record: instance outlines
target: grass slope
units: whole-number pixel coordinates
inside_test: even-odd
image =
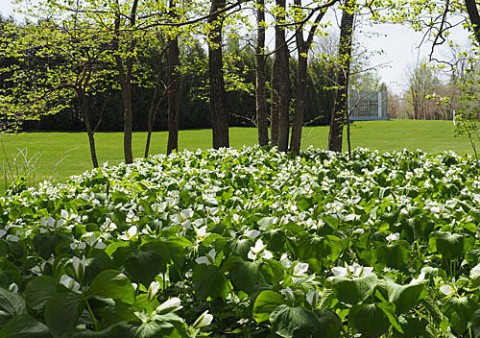
[[[78,174],[91,167],[87,136],[83,133],[23,133],[19,134],[1,136],[2,148],[0,159],[0,190],[15,177],[23,175],[28,178],[28,184],[34,184],[45,179],[62,180],[71,175]],[[352,126],[352,146],[377,149],[383,152],[407,148],[411,150],[420,149],[427,152],[440,152],[451,149],[460,155],[472,154],[471,145],[466,137],[454,137],[454,129],[451,121],[430,121],[394,120],[392,121],[379,121],[357,122]],[[123,158],[123,135],[119,133],[97,133],[96,139],[99,162],[119,163]],[[181,132],[179,142],[180,149],[208,149],[211,145],[211,130],[190,130]],[[306,127],[303,136],[303,147],[311,146],[323,149],[327,147],[328,127]],[[257,143],[256,128],[230,128],[231,146],[236,148],[246,145],[253,145]],[[167,132],[156,132],[152,139],[151,154],[164,153],[166,148]],[[134,133],[134,156],[139,157],[143,156],[146,133]]]

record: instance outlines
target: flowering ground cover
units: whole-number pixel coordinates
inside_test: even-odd
[[[453,152],[436,155],[406,151],[381,154],[358,148],[351,157],[310,149],[297,157],[255,147],[238,150],[184,152],[91,171],[72,178],[65,184],[44,183],[0,198],[0,337],[277,337],[480,337],[480,252],[478,223],[480,219],[480,190],[479,169],[474,160],[457,157]]]

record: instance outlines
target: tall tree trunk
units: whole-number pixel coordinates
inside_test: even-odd
[[[480,45],[480,15],[477,6],[477,2],[474,0],[465,0],[465,4],[467,9],[467,11],[472,29],[473,29],[475,38],[478,44]]]
[[[115,33],[114,48],[117,53],[115,57],[116,62],[119,73],[119,82],[121,89],[124,114],[124,157],[126,163],[132,163],[133,161],[132,141],[133,123],[133,87],[132,83],[133,67],[134,60],[132,55],[136,47],[137,42],[134,37],[130,37],[130,42],[125,59],[125,63],[119,52],[120,35],[121,15],[119,8],[115,22]],[[129,25],[132,29],[135,25],[137,5],[138,5],[138,0],[134,0],[131,9],[131,13],[129,19]]]
[[[303,49],[298,48],[298,57],[297,80],[295,88],[295,95],[294,118],[293,122],[291,140],[290,149],[295,153],[299,153],[301,146],[301,141],[304,117],[305,104],[307,88],[308,71],[307,73],[308,62],[307,55],[308,51],[302,52]]]
[[[168,86],[168,126],[169,134],[168,132],[167,154],[169,154],[174,150],[178,149],[178,129],[179,124],[178,120],[179,104],[178,96],[179,88],[179,77],[177,68],[180,64],[178,37],[176,36],[169,39],[168,52],[168,77],[169,81]],[[175,0],[169,0],[170,16],[176,16],[175,9]]]
[[[126,163],[132,163],[133,161],[132,141],[133,123],[133,91],[131,79],[131,66],[129,66],[130,62],[127,62],[127,68],[126,73],[121,80],[120,84],[121,84],[122,97],[124,112],[124,157]]]
[[[328,149],[332,151],[341,152],[342,150],[343,136],[343,128],[348,117],[348,88],[352,49],[352,44],[355,4],[355,0],[347,0],[346,7],[343,11],[342,16],[340,30],[339,53],[339,64],[337,76],[337,86],[335,103],[331,118]]]
[[[149,156],[149,152],[151,143],[151,139],[155,120],[155,117],[159,108],[161,101],[159,97],[160,95],[160,87],[157,86],[156,90],[155,88],[154,94],[151,101],[149,110],[147,118],[147,139],[146,141],[144,157],[146,158]]]
[[[222,30],[223,20],[222,15],[217,12],[225,7],[226,0],[211,0],[210,15],[208,22],[213,27],[208,35],[209,41],[209,55],[210,101],[210,107],[212,123],[213,148],[217,149],[223,147],[229,147],[229,132],[228,115],[226,109],[226,100],[225,85],[223,69]]]
[[[288,147],[289,125],[290,84],[289,69],[289,52],[285,35],[285,28],[281,26],[285,18],[285,14],[286,0],[277,0],[276,4],[279,9],[276,17],[275,36],[275,51],[272,69],[271,92],[271,108],[272,138],[272,144],[278,147],[279,151],[287,151]]]
[[[98,168],[99,166],[97,157],[96,150],[94,135],[94,131],[91,124],[88,112],[88,109],[85,96],[83,89],[77,89],[77,94],[76,92],[77,100],[82,116],[85,127],[87,132],[89,144],[90,153],[93,167]]]
[[[266,73],[265,38],[266,30],[264,25],[265,19],[265,15],[264,0],[257,0],[257,35],[256,58],[256,86],[255,90],[256,98],[256,116],[258,135],[258,141],[260,146],[267,146],[269,141],[266,103]]]
[[[305,105],[307,89],[308,75],[308,54],[316,32],[318,25],[326,13],[327,7],[320,10],[316,17],[316,18],[309,31],[306,39],[304,39],[303,31],[301,26],[297,28],[295,35],[297,47],[298,58],[297,79],[295,87],[295,98],[294,115],[290,145],[290,150],[295,153],[299,153],[301,148],[301,141],[304,117]],[[294,5],[298,8],[302,8],[302,0],[294,0]],[[334,4],[331,2],[330,6]]]

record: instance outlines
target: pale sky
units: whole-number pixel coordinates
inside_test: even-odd
[[[400,93],[406,89],[407,83],[406,73],[410,67],[414,67],[417,63],[426,59],[430,53],[431,46],[431,42],[426,42],[421,46],[423,34],[419,32],[415,32],[407,27],[399,25],[383,24],[379,25],[360,27],[360,32],[356,32],[357,37],[369,52],[369,62],[371,66],[384,65],[378,68],[378,72],[382,79],[393,92]],[[467,35],[460,27],[452,35],[453,39],[465,48],[468,44]],[[10,0],[0,0],[0,12],[5,15],[11,14],[13,10]],[[438,57],[443,57],[448,54],[448,48],[437,48],[435,54]]]

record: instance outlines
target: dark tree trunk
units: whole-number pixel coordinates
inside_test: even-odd
[[[266,31],[264,26],[265,16],[264,0],[257,0],[257,35],[256,58],[256,87],[255,91],[256,97],[256,117],[258,132],[258,141],[260,146],[267,146],[269,141],[266,103],[266,79],[265,66],[266,62],[265,49],[265,35]]]
[[[223,147],[229,147],[229,132],[228,115],[226,109],[226,99],[223,66],[222,35],[222,15],[216,13],[225,7],[226,0],[212,0],[211,3],[209,22],[213,27],[208,35],[209,41],[209,67],[210,89],[210,106],[212,125],[213,148],[217,149]]]
[[[133,123],[133,85],[132,83],[133,67],[134,60],[132,55],[136,47],[137,42],[135,38],[131,37],[126,56],[124,61],[120,53],[119,43],[120,41],[120,27],[122,18],[121,17],[120,8],[118,10],[115,22],[115,32],[114,49],[116,52],[115,60],[119,74],[119,82],[121,89],[124,114],[124,157],[126,163],[132,163],[133,161],[132,141]],[[130,17],[129,18],[129,25],[132,30],[135,25],[137,7],[138,3],[138,0],[134,0],[132,4]]]
[[[476,1],[474,0],[465,0],[465,3],[467,10],[471,26],[474,32],[474,35],[477,42],[480,46],[480,15],[478,10]]]
[[[132,141],[133,123],[133,101],[131,75],[131,66],[129,66],[130,62],[127,62],[127,69],[120,82],[122,94],[122,98],[124,111],[124,157],[126,163],[132,163],[133,161]]]
[[[149,152],[151,143],[151,139],[156,115],[160,105],[160,87],[157,87],[154,92],[154,94],[151,101],[148,115],[147,120],[147,139],[146,141],[144,157],[146,158],[149,156]]]
[[[179,104],[178,96],[179,88],[179,78],[177,68],[180,64],[178,37],[174,37],[169,40],[168,51],[168,126],[169,134],[168,132],[167,154],[169,154],[173,151],[178,149],[178,132],[179,124],[178,120]],[[175,0],[169,0],[170,14],[172,16],[176,16],[175,12]]]
[[[89,144],[91,158],[93,167],[98,168],[99,166],[97,157],[96,150],[94,135],[95,132],[92,127],[90,120],[84,91],[81,89],[77,89],[77,99],[82,116],[85,127],[87,132]]]
[[[308,61],[307,56],[308,50],[305,52],[301,52],[300,47],[298,50],[298,57],[297,80],[295,88],[295,97],[294,116],[292,130],[290,149],[295,153],[300,153],[304,115],[306,95],[307,85],[308,71],[307,73]]]
[[[285,28],[280,25],[285,19],[284,11],[286,4],[286,0],[277,0],[276,3],[279,8],[283,8],[276,17],[275,36],[275,51],[272,69],[271,92],[271,108],[272,138],[272,144],[278,147],[279,151],[287,151],[288,147],[289,125],[290,84],[289,69],[289,52],[285,35]]]
[[[343,136],[343,127],[345,126],[348,113],[348,88],[350,68],[352,49],[352,42],[354,18],[354,10],[355,4],[354,0],[347,0],[346,8],[343,10],[340,29],[339,56],[339,66],[337,72],[337,87],[334,107],[331,118],[328,149],[332,151],[341,152],[342,150]]]
[[[326,13],[327,8],[321,9],[316,18],[309,31],[306,39],[304,39],[302,27],[298,27],[295,35],[297,47],[298,58],[297,79],[295,87],[295,99],[294,114],[291,139],[290,144],[290,150],[295,153],[299,153],[301,148],[301,142],[306,98],[308,78],[308,54],[316,32],[318,25]],[[298,8],[302,8],[302,0],[294,0],[294,5]]]

